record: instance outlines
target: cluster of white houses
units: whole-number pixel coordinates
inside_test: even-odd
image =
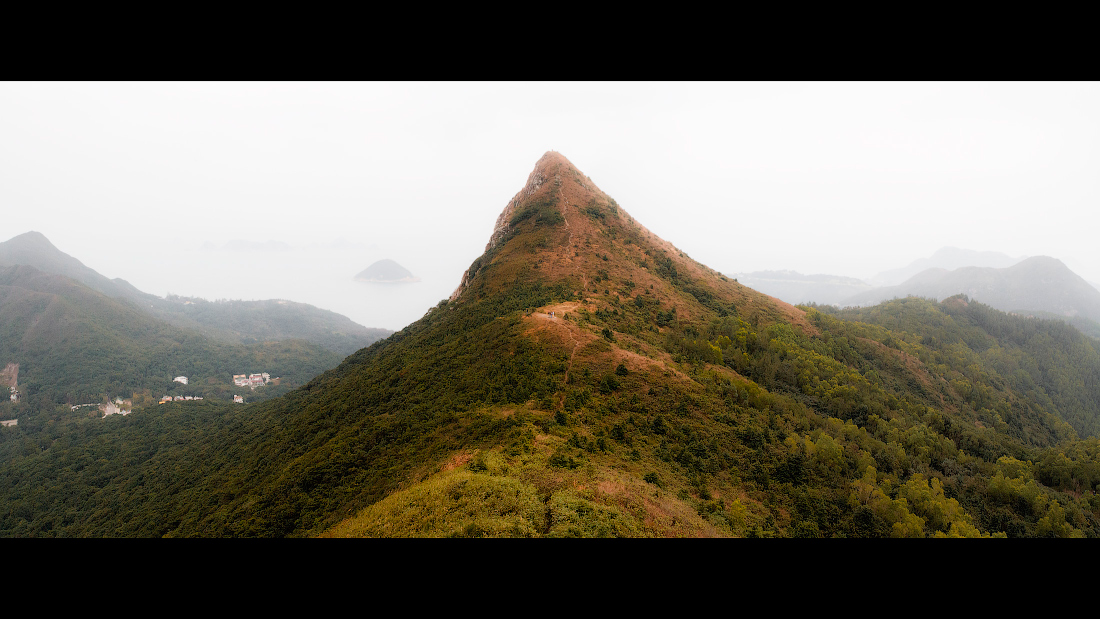
[[[234,375],[233,379],[235,386],[248,386],[253,389],[258,386],[262,386],[270,382],[270,375],[267,373],[254,374],[248,375]]]
[[[71,406],[71,411],[76,411],[80,408],[85,407],[96,407],[103,412],[105,417],[115,414],[127,415],[132,412],[132,404],[131,400],[125,400],[117,396],[113,402],[108,402],[104,404],[100,403],[92,403],[76,405]]]
[[[204,399],[200,396],[172,396],[166,395],[161,398],[160,403],[176,401],[184,401],[200,400]]]
[[[243,374],[239,375],[233,375],[233,381],[236,386],[243,387],[247,386],[253,389],[259,386],[263,386],[271,381],[270,374],[266,373],[255,373],[248,375]],[[179,401],[203,400],[201,396],[172,396],[166,395],[161,398],[160,403]],[[172,379],[176,382],[186,385],[188,384],[188,378],[184,376],[179,376]],[[244,403],[243,397],[239,395],[234,395],[232,400],[236,403]]]

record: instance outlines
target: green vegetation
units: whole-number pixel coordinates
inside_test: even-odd
[[[470,265],[468,283],[456,300],[442,302],[415,324],[360,351],[285,396],[245,407],[164,405],[123,419],[73,419],[0,429],[0,532],[6,535],[299,536],[415,536],[1068,537],[1100,537],[1100,347],[1066,324],[1008,315],[959,296],[940,302],[912,298],[861,309],[784,306],[722,277],[646,233],[558,156],[542,176],[576,183],[568,205],[549,196],[562,188],[552,182],[520,204],[500,242]]]
[[[232,374],[263,371],[284,379],[278,387],[260,389],[252,394],[266,398],[289,390],[339,362],[340,355],[300,340],[258,343],[246,346],[211,340],[193,331],[177,328],[154,319],[125,303],[107,297],[69,279],[41,272],[27,265],[0,269],[0,363],[19,362],[22,398],[17,407],[24,414],[43,414],[68,411],[68,405],[102,401],[108,396],[130,397],[144,392],[158,400],[161,395],[198,395],[226,400],[241,389],[232,385]],[[190,379],[186,386],[173,382],[173,377],[183,375]]]
[[[363,327],[342,315],[306,304],[282,300],[266,300],[254,301],[232,300],[209,301],[199,298],[170,296],[165,299],[157,299],[146,311],[154,317],[180,328],[197,331],[210,338],[228,343],[243,344],[298,339],[314,344],[345,357],[362,348],[389,336],[392,332],[385,329]]]
[[[333,537],[530,537],[539,535],[545,528],[545,510],[534,487],[510,478],[465,471],[452,471],[403,491],[396,492],[370,507],[358,518],[338,526],[325,536]]]
[[[282,300],[246,301],[236,300],[212,302],[203,299],[174,296],[163,298],[144,293],[121,279],[110,280],[57,249],[41,233],[31,232],[0,243],[0,268],[19,265],[32,267],[44,273],[70,278],[116,301],[181,329],[197,332],[212,339],[234,344],[254,344],[267,341],[301,339],[345,356],[389,335],[391,331],[364,327],[341,315],[305,304]]]

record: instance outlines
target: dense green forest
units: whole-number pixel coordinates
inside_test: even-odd
[[[461,291],[400,332],[361,350],[282,397],[238,407],[215,402],[158,405],[124,418],[94,419],[71,416],[0,429],[0,534],[20,536],[522,536],[963,537],[1100,537],[1100,509],[1100,348],[1065,323],[1009,315],[961,296],[938,302],[910,297],[868,308],[792,307],[755,292],[705,267],[647,231],[559,154],[549,152],[537,165],[504,227],[467,272]]]

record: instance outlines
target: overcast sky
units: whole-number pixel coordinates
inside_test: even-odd
[[[285,297],[342,312],[367,326],[402,327],[453,290],[466,266],[483,251],[496,218],[546,150],[560,151],[640,222],[696,259],[722,272],[782,269],[863,277],[907,264],[944,246],[1059,258],[1085,279],[1100,283],[1100,214],[1100,87],[1095,83],[671,83],[456,83],[229,83],[2,84],[0,98],[0,241],[36,229],[67,253],[109,277],[122,277],[148,293],[239,298]],[[424,280],[403,289],[342,288],[354,274],[381,258],[393,258]],[[234,240],[286,243],[287,252],[214,250]]]

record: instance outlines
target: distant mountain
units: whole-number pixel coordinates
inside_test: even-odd
[[[45,272],[66,276],[108,296],[118,298],[131,298],[142,293],[121,279],[110,280],[85,265],[75,258],[60,251],[42,233],[31,231],[12,238],[0,244],[0,266],[29,265]]]
[[[302,339],[346,356],[392,334],[391,330],[365,327],[340,314],[302,303],[276,299],[252,301],[234,300],[212,302],[204,299],[171,295],[153,304],[147,311],[151,314],[178,326],[192,328],[206,335],[225,341],[240,343]]]
[[[904,267],[881,272],[871,278],[867,281],[874,286],[889,286],[898,285],[924,270],[931,268],[937,268],[949,270],[970,266],[1000,268],[1005,268],[1020,262],[1024,258],[1014,258],[1002,253],[987,251],[976,251],[951,247],[943,247],[928,258],[921,258]]]
[[[375,262],[366,269],[357,274],[354,279],[358,281],[380,283],[405,283],[420,282],[419,278],[415,276],[405,268],[394,261],[389,259],[385,259]]]
[[[879,288],[852,296],[840,302],[845,306],[860,306],[873,305],[887,299],[916,296],[942,300],[960,293],[995,308],[1010,312],[1045,312],[1067,318],[1081,316],[1093,321],[1100,321],[1100,291],[1074,273],[1059,260],[1044,256],[1035,256],[1007,268],[965,267],[950,271],[940,268],[927,269],[897,286]]]
[[[207,336],[233,343],[252,343],[265,340],[304,339],[345,356],[391,334],[390,330],[364,327],[339,314],[302,303],[281,300],[210,302],[201,299],[175,297],[163,298],[143,292],[123,279],[108,279],[57,248],[40,232],[28,232],[0,244],[0,266],[28,265],[45,272],[69,277],[109,297],[129,301],[142,311],[182,328],[192,329]]]
[[[780,271],[763,271],[726,275],[742,284],[791,304],[797,304],[813,302],[820,304],[835,304],[858,293],[871,290],[872,286],[861,280],[849,277],[822,274],[804,275],[794,271],[782,270]]]

